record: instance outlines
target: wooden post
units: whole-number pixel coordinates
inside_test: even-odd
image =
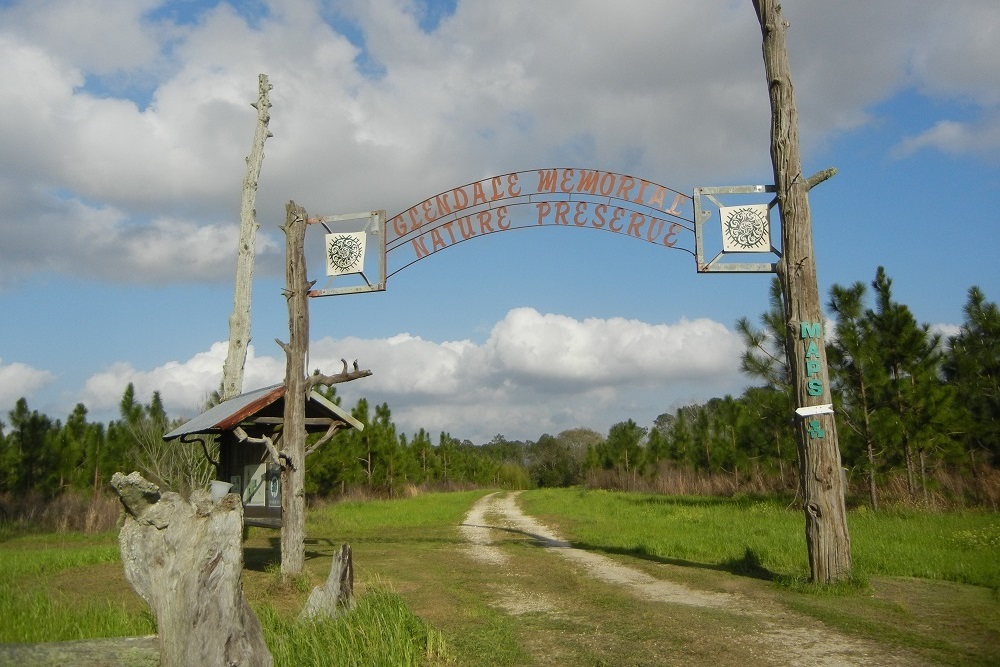
[[[763,55],[772,111],[771,150],[776,191],[782,226],[783,255],[777,267],[787,314],[787,351],[797,409],[832,404],[822,324],[824,320],[821,310],[812,237],[808,190],[836,172],[827,170],[807,179],[802,176],[796,111],[785,39],[786,24],[775,0],[752,0],[763,35]],[[846,579],[851,575],[850,540],[846,521],[845,486],[835,422],[832,412],[812,413],[789,415],[796,420],[799,452],[800,478],[806,523],[806,536],[812,582],[829,583]]]
[[[241,580],[243,567],[242,504],[237,494],[230,494],[214,503],[205,490],[193,491],[190,502],[173,492],[160,493],[158,488],[135,472],[127,476],[118,472],[111,481],[127,513],[119,538],[125,576],[136,591],[149,605],[157,620],[161,664],[165,667],[187,667],[191,665],[232,665],[242,667],[270,667],[274,661],[264,641],[261,626],[243,596]]]
[[[309,332],[308,294],[311,284],[307,281],[304,248],[307,212],[303,208],[290,201],[286,206],[286,222],[282,228],[286,237],[286,287],[284,292],[288,306],[290,338],[288,344],[281,344],[286,354],[286,364],[284,414],[282,436],[282,517],[281,540],[281,572],[283,577],[301,574],[304,566],[305,510],[305,404],[307,389],[305,369]]]
[[[243,185],[241,205],[241,228],[238,248],[233,310],[229,322],[230,331],[229,346],[223,372],[222,401],[240,394],[242,390],[242,382],[248,344],[250,339],[250,323],[251,301],[256,232],[259,226],[256,220],[255,199],[263,158],[263,149],[266,138],[273,136],[268,130],[270,111],[269,92],[272,88],[266,74],[259,74],[258,101],[252,105],[257,109],[257,124],[250,153],[246,160],[246,169]]]

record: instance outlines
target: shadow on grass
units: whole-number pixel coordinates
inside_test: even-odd
[[[615,547],[579,542],[568,542],[518,529],[498,526],[481,526],[469,524],[463,524],[471,527],[488,528],[492,530],[514,534],[529,538],[534,545],[543,548],[574,548],[590,552],[629,556],[660,564],[727,572],[735,575],[769,581],[774,581],[779,576],[765,567],[754,550],[748,547],[741,558],[727,560],[717,564],[697,562],[683,559],[666,557],[651,553],[643,546],[629,548]]]
[[[771,571],[762,564],[759,557],[753,549],[747,547],[742,558],[731,559],[718,563],[706,563],[662,556],[648,552],[644,546],[629,548],[614,547],[581,543],[573,543],[573,547],[588,551],[628,556],[660,564],[725,572],[735,575],[767,581],[773,581],[778,577],[777,573]]]

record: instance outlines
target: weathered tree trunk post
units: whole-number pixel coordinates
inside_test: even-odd
[[[119,539],[126,578],[150,607],[157,619],[161,666],[166,667],[188,667],[192,665],[220,665],[246,667],[271,667],[273,659],[264,641],[260,624],[244,598],[241,581],[243,567],[242,504],[238,495],[231,493],[215,504],[206,490],[195,491],[188,502],[175,492],[160,493],[157,487],[134,472],[127,476],[119,472],[113,476],[112,483],[127,513]]]
[[[752,0],[763,35],[763,55],[772,111],[771,150],[776,191],[781,219],[783,254],[778,267],[788,319],[787,351],[796,403],[801,486],[806,520],[806,534],[812,582],[828,583],[846,579],[851,575],[850,540],[846,521],[845,488],[835,422],[832,412],[802,410],[832,403],[829,381],[812,236],[808,194],[809,189],[835,173],[829,169],[805,180],[802,175],[796,111],[785,39],[786,24],[775,0]]]
[[[308,620],[324,617],[333,618],[341,611],[352,610],[354,606],[353,593],[354,579],[352,553],[350,545],[344,543],[334,555],[331,567],[331,571],[325,584],[313,589],[298,618]]]
[[[227,400],[241,393],[244,367],[250,336],[250,315],[256,232],[259,226],[256,219],[255,198],[264,155],[263,150],[265,140],[272,135],[268,130],[270,111],[269,92],[271,88],[266,74],[259,74],[258,101],[252,105],[257,109],[257,124],[250,153],[246,160],[246,169],[244,178],[241,205],[241,228],[238,248],[233,310],[229,321],[230,331],[229,346],[223,372],[222,400]]]
[[[283,467],[281,477],[282,493],[281,572],[284,577],[301,574],[304,566],[305,510],[305,403],[307,391],[305,369],[309,332],[308,293],[311,286],[306,277],[304,246],[307,212],[293,202],[286,204],[286,222],[282,229],[286,237],[286,283],[285,294],[288,305],[290,338],[287,345],[282,344],[286,357],[284,416],[282,436]]]

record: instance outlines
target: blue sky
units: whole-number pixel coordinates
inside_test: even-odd
[[[247,390],[281,380],[284,362],[274,338],[288,339],[282,265],[284,204],[292,198],[316,216],[383,208],[392,216],[440,192],[490,176],[539,168],[576,167],[630,174],[689,193],[696,186],[770,184],[769,115],[758,27],[749,0],[578,2],[261,1],[244,3],[140,0],[0,2],[0,422],[18,398],[57,419],[83,401],[96,421],[114,418],[124,385],[133,381],[143,401],[159,389],[172,416],[191,416],[220,380],[232,300],[241,182],[254,126],[257,73],[269,74],[274,105],[257,201],[259,228]],[[497,433],[524,439],[583,425],[602,431],[629,416],[646,426],[661,412],[744,388],[734,321],[766,310],[769,275],[698,275],[691,256],[624,237],[587,230],[540,228],[478,238],[424,259],[390,279],[386,292],[312,300],[311,366],[333,372],[345,356],[375,373],[342,389],[351,403],[359,394],[389,404],[402,431],[428,428],[482,443]],[[817,264],[824,301],[832,284],[872,280],[878,265],[886,265],[897,299],[910,306],[918,319],[948,332],[960,323],[967,289],[976,284],[997,301],[1000,183],[1000,6],[992,0],[961,0],[942,6],[885,0],[875,3],[784,2],[806,175],[833,165],[840,173],[811,192]],[[321,279],[319,234],[311,232],[310,275]]]

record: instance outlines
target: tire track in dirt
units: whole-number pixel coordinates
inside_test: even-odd
[[[522,512],[515,501],[520,492],[498,493],[486,495],[476,502],[459,528],[468,543],[466,550],[470,558],[499,567],[507,566],[509,560],[502,548],[504,532],[516,532],[533,539],[545,549],[572,562],[590,577],[606,582],[644,601],[717,609],[741,616],[750,616],[762,630],[756,635],[743,635],[749,654],[764,649],[770,658],[780,660],[789,665],[805,665],[823,667],[881,666],[888,667],[922,664],[911,657],[888,654],[884,648],[873,642],[848,636],[827,627],[813,619],[793,613],[774,604],[731,594],[695,590],[687,586],[654,577],[642,571],[622,564],[606,556],[574,547],[548,527]],[[560,613],[555,604],[540,599],[537,594],[506,587],[500,593],[499,608],[513,614],[535,611]]]

